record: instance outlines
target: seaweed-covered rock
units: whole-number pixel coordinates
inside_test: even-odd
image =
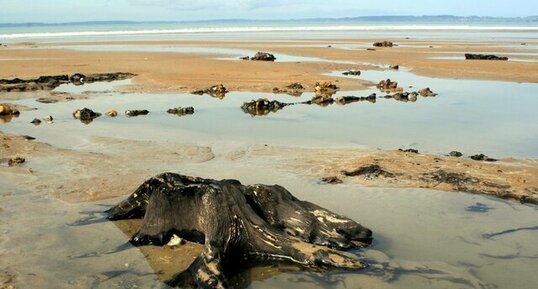
[[[169,243],[174,235],[189,241],[204,244],[205,250],[188,268],[166,283],[183,288],[193,286],[200,288],[229,288],[228,275],[260,264],[268,260],[293,264],[304,270],[326,270],[331,269],[358,270],[365,267],[364,263],[354,256],[338,252],[367,245],[371,242],[372,232],[354,221],[311,203],[299,200],[283,187],[276,185],[244,185],[236,180],[215,180],[192,177],[171,173],[164,173],[146,181],[126,199],[108,211],[110,220],[133,219],[143,218],[143,223],[139,231],[129,240],[134,246],[150,245],[162,246]]]
[[[254,56],[250,58],[250,60],[257,61],[275,61],[276,59],[276,58],[273,54],[265,52],[257,52]]]
[[[465,54],[465,59],[468,60],[494,60],[507,61],[508,59],[508,57],[500,57],[495,55],[481,54],[472,54],[469,53]]]

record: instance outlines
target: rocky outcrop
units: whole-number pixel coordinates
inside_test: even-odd
[[[12,79],[0,79],[0,91],[11,92],[36,91],[37,90],[52,90],[61,85],[61,84],[72,83],[76,85],[80,85],[87,83],[106,81],[108,82],[112,81],[128,79],[133,77],[136,75],[131,73],[115,72],[117,73],[103,73],[91,74],[86,76],[79,73],[74,74],[70,77],[67,75],[61,75],[43,76],[33,79],[22,79],[18,78]]]
[[[373,45],[375,47],[391,47],[396,46],[392,43],[394,42],[386,41],[382,41],[380,42],[374,42]]]
[[[136,219],[143,219],[141,228],[129,241],[136,246],[147,245],[162,246],[181,239],[202,244],[206,247],[185,272],[180,272],[167,284],[178,287],[217,288],[222,289],[231,288],[228,277],[231,272],[237,272],[259,265],[268,260],[273,264],[280,262],[294,265],[303,270],[356,270],[364,268],[365,264],[352,254],[344,254],[339,252],[365,246],[371,242],[372,232],[354,221],[311,203],[297,199],[283,187],[276,185],[244,185],[236,180],[215,180],[192,177],[171,173],[164,173],[148,180],[141,185],[125,200],[107,211],[109,220]]]
[[[495,55],[481,54],[472,54],[469,53],[465,54],[465,59],[468,60],[492,60],[507,61],[508,59],[508,57],[500,57]]]
[[[221,84],[217,84],[210,87],[206,89],[192,91],[191,94],[200,95],[207,94],[213,97],[220,98],[218,99],[223,99],[225,96],[229,91]]]
[[[244,112],[253,116],[263,116],[268,114],[272,112],[276,112],[290,104],[283,103],[275,100],[271,101],[264,98],[259,99],[244,103],[241,108]]]
[[[255,61],[270,61],[272,62],[276,60],[276,58],[273,54],[265,52],[257,52],[254,56],[250,58],[250,60]]]

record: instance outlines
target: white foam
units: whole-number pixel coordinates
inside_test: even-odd
[[[340,26],[309,26],[267,27],[236,27],[192,28],[170,29],[132,30],[98,31],[60,32],[17,33],[7,34],[0,34],[0,39],[35,38],[66,37],[87,36],[132,35],[165,34],[211,33],[228,32],[282,32],[305,31],[405,31],[409,30],[418,31],[479,31],[527,31],[538,32],[538,26],[476,26],[464,25],[441,26],[431,25],[380,25],[376,26],[366,25],[344,25]]]

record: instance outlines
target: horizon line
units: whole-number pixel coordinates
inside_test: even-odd
[[[57,25],[76,24],[125,23],[139,24],[148,23],[202,23],[206,22],[233,21],[243,21],[260,22],[264,21],[273,22],[323,20],[342,20],[386,18],[394,17],[395,18],[447,18],[444,20],[450,20],[451,18],[454,20],[477,19],[490,20],[508,20],[527,19],[538,22],[538,15],[520,16],[471,16],[445,15],[439,14],[441,15],[376,15],[364,16],[342,17],[325,17],[303,18],[275,19],[260,19],[238,18],[207,19],[205,20],[186,20],[182,21],[176,20],[107,20],[90,20],[78,21],[56,22],[0,22],[0,25]]]

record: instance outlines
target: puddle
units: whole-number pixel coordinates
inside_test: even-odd
[[[77,85],[70,83],[63,84],[54,89],[53,92],[75,94],[100,93],[112,91],[118,88],[118,87],[130,85],[133,81],[130,79],[126,79],[124,80],[115,81],[107,82],[101,82],[87,83],[83,85]]]

